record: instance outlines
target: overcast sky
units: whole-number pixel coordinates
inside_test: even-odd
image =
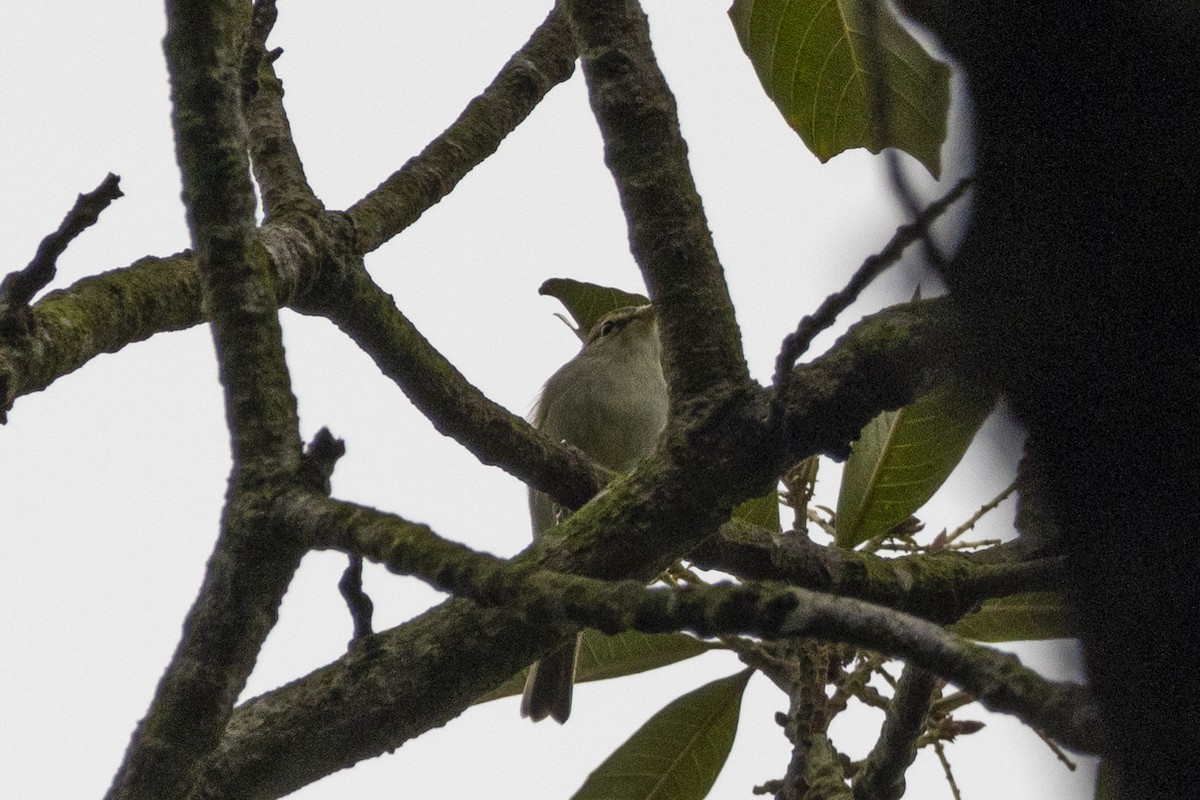
[[[94,361],[44,392],[19,399],[0,433],[0,542],[0,793],[7,797],[98,797],[104,792],[178,638],[214,540],[230,462],[210,334],[202,327],[158,337]],[[487,394],[519,415],[528,412],[543,380],[578,347],[536,287],[550,276],[642,289],[579,73],[552,93],[500,150],[412,228],[367,258],[372,273],[425,335]],[[168,255],[189,246],[170,129],[161,4],[147,0],[101,3],[68,0],[53,7],[13,3],[0,34],[0,273],[22,268],[80,193],[115,171],[125,195],[62,256],[52,289],[148,255]],[[737,44],[722,2],[654,0],[646,3],[661,64],[677,96],[691,160],[739,316],[752,373],[766,382],[781,338],[889,237],[899,220],[877,157],[851,152],[821,166],[767,101]],[[285,49],[276,67],[285,84],[287,109],[309,178],[329,209],[348,207],[444,129],[544,18],[551,0],[330,2],[280,0],[280,19],[269,45]],[[334,494],[429,523],[442,535],[506,556],[529,540],[524,489],[435,432],[373,365],[327,322],[284,313],[285,339],[305,437],[326,425],[349,447],[334,476]],[[574,714],[566,727],[520,720],[514,698],[475,708],[437,731],[298,792],[294,797],[567,797],[606,755],[666,701],[739,667],[733,656],[713,654],[688,664],[577,690]],[[965,797],[1087,797],[1093,777],[1088,762],[1072,775],[1027,728],[972,706],[959,716],[987,720],[988,728],[947,748]],[[350,621],[335,587],[345,558],[317,553],[306,558],[244,696],[274,688],[338,657],[350,634]],[[752,786],[783,775],[789,751],[772,717],[787,701],[758,676],[748,688],[738,741],[712,797],[748,797]],[[933,531],[955,526],[1012,479],[1011,428],[995,420],[924,517]],[[372,569],[367,576],[380,628],[397,624],[440,599],[420,584]],[[911,268],[890,273],[846,315],[845,323],[911,294],[919,280],[926,295],[939,289],[929,276]],[[1062,642],[1012,647],[1043,673],[1077,678],[1074,650]],[[867,712],[835,727],[835,742],[853,757],[863,756],[877,734],[880,715]],[[950,798],[936,758],[924,752],[909,775],[910,797]],[[969,145],[962,134],[946,148],[944,187],[917,183],[932,198],[969,169]],[[980,538],[1011,535],[1011,500],[980,525]],[[830,466],[819,484],[823,503],[834,505],[837,470]]]

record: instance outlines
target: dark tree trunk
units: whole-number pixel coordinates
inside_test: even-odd
[[[945,17],[928,18],[968,73],[976,115],[977,185],[972,231],[944,277],[977,326],[981,353],[997,370],[1046,465],[1056,514],[1074,565],[1072,590],[1081,615],[1088,671],[1108,717],[1111,761],[1123,777],[1124,797],[1192,797],[1199,782],[1195,742],[1200,714],[1194,639],[1200,624],[1200,469],[1197,464],[1200,365],[1197,186],[1200,9],[1193,3],[1013,3],[986,0],[970,4],[952,3]]]

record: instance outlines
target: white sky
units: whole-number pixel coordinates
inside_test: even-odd
[[[214,539],[228,465],[227,437],[208,329],[196,327],[100,357],[45,392],[19,399],[0,433],[0,542],[0,794],[13,797],[98,797],[103,793],[173,649]],[[542,279],[561,275],[639,291],[641,285],[578,72],[445,201],[367,261],[373,273],[425,335],[486,393],[518,414],[526,414],[544,378],[573,353],[577,342],[552,315],[558,304],[535,293]],[[68,1],[49,9],[34,3],[12,4],[0,37],[0,274],[22,267],[75,199],[113,171],[126,194],[62,256],[53,289],[148,254],[167,255],[188,246],[170,128],[161,3]],[[899,218],[886,190],[880,158],[852,152],[821,166],[790,132],[762,92],[725,16],[727,2],[646,2],[660,59],[677,97],[693,166],[738,311],[752,372],[765,382],[781,338],[888,238]],[[344,208],[370,190],[452,121],[545,16],[551,0],[390,2],[283,0],[271,45],[285,48],[277,69],[285,83],[287,108],[310,180],[329,208]],[[505,556],[523,548],[529,536],[523,487],[437,434],[363,355],[326,322],[286,314],[285,337],[305,437],[328,425],[349,447],[334,476],[335,494],[430,523],[442,534]],[[294,794],[299,799],[369,796],[566,798],[605,755],[669,699],[738,668],[733,657],[720,654],[631,679],[582,686],[568,726],[523,722],[513,698],[470,710],[444,728]],[[988,728],[947,748],[965,797],[1089,797],[1093,771],[1087,762],[1072,775],[1028,729],[973,707],[959,716],[986,719]],[[306,558],[244,696],[271,689],[339,656],[351,630],[335,585],[345,559],[319,553]],[[760,676],[750,682],[735,750],[711,797],[747,797],[752,786],[783,775],[788,745],[771,718],[786,699]],[[1012,478],[1012,459],[983,442],[924,515],[932,531],[956,525]],[[381,628],[399,623],[438,599],[418,582],[371,570],[367,578]],[[1051,643],[1013,647],[1036,669],[1072,678],[1078,673],[1071,647]],[[895,271],[845,316],[847,322],[912,293],[917,278]],[[909,774],[910,797],[950,798],[935,757],[923,753]],[[834,741],[855,758],[863,755],[877,734],[879,715],[863,714],[857,727],[839,722]],[[1002,536],[1011,524],[1011,500],[981,525],[981,536]],[[946,187],[965,171],[962,142],[944,151]],[[820,483],[826,504],[835,503],[836,469]],[[993,421],[984,440],[1004,437]]]

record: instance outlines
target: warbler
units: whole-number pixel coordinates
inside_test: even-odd
[[[657,323],[652,305],[621,307],[603,316],[591,328],[580,352],[553,374],[545,384],[533,414],[533,424],[551,438],[574,445],[604,467],[627,473],[651,450],[667,421],[667,388],[662,369]],[[520,712],[536,722],[548,716],[563,724],[570,715],[578,638],[530,666]],[[558,523],[562,510],[551,498],[540,492],[530,489],[529,498],[534,538]]]

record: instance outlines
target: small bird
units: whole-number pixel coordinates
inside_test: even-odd
[[[533,425],[552,438],[575,445],[603,467],[627,473],[651,450],[667,421],[667,388],[661,365],[657,323],[652,305],[621,307],[601,317],[592,327],[580,352],[551,376],[544,387],[533,415]],[[521,715],[538,722],[548,716],[563,724],[570,715],[578,638],[530,666],[521,706]],[[562,510],[546,494],[530,489],[530,507],[534,537],[557,524]]]

